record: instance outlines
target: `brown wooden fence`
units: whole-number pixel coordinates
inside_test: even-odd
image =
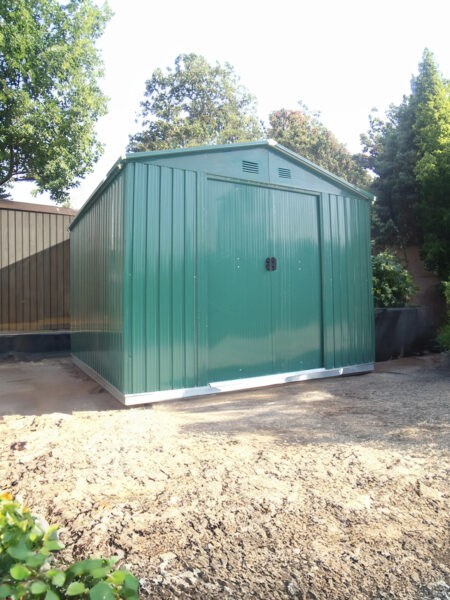
[[[68,227],[76,212],[72,209],[8,201],[0,201],[0,332],[60,330],[70,328],[69,303],[69,234]]]

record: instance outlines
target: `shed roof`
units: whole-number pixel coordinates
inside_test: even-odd
[[[80,210],[70,227],[72,228],[102,190],[120,171],[126,163],[135,161],[144,162],[149,159],[198,154],[209,154],[219,152],[231,152],[235,150],[265,148],[274,152],[296,163],[323,178],[341,187],[358,196],[370,201],[374,200],[375,196],[368,191],[361,188],[330,172],[273,140],[269,139],[259,141],[220,145],[211,145],[151,151],[128,153],[117,160],[104,179],[94,191]]]
[[[172,156],[186,154],[206,154],[216,152],[232,151],[237,149],[258,148],[269,148],[278,153],[296,162],[300,165],[306,167],[319,175],[336,183],[364,197],[369,200],[373,200],[373,194],[359,187],[332,173],[271,139],[261,141],[219,145],[196,146],[192,147],[164,150],[127,153],[122,160],[142,160],[148,157],[165,156]]]

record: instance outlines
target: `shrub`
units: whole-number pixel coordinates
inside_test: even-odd
[[[437,339],[444,349],[450,350],[450,280],[446,282],[442,282],[443,287],[444,291],[444,295],[447,305],[447,324],[442,327],[439,332]]]
[[[84,599],[97,600],[135,600],[139,599],[137,579],[126,570],[114,570],[115,559],[89,559],[80,561],[68,566],[57,566],[53,563],[55,553],[64,547],[58,539],[58,526],[48,526],[30,514],[28,509],[15,502],[10,494],[0,494],[0,599],[17,600],[60,600],[65,599],[80,600]]]
[[[376,307],[402,307],[410,300],[416,289],[411,275],[399,262],[393,254],[385,250],[372,257],[373,285],[374,300]]]

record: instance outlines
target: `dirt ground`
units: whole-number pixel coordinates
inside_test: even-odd
[[[380,599],[450,599],[449,493],[450,359],[444,354],[379,363],[375,372],[367,375],[298,383],[284,386],[129,409],[124,408],[77,369],[68,358],[38,362],[0,364],[0,483],[4,490],[11,492],[51,523],[60,523],[67,559],[98,555],[115,555],[141,579],[142,598],[295,598],[307,600]]]

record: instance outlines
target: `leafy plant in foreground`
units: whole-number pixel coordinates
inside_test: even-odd
[[[82,560],[71,565],[58,566],[54,565],[54,555],[65,546],[58,540],[58,526],[48,526],[30,514],[29,510],[15,501],[10,494],[0,494],[0,599],[13,600],[61,600],[66,599],[115,600],[119,599],[130,600],[138,600],[138,580],[126,570],[114,570],[116,558]]]

